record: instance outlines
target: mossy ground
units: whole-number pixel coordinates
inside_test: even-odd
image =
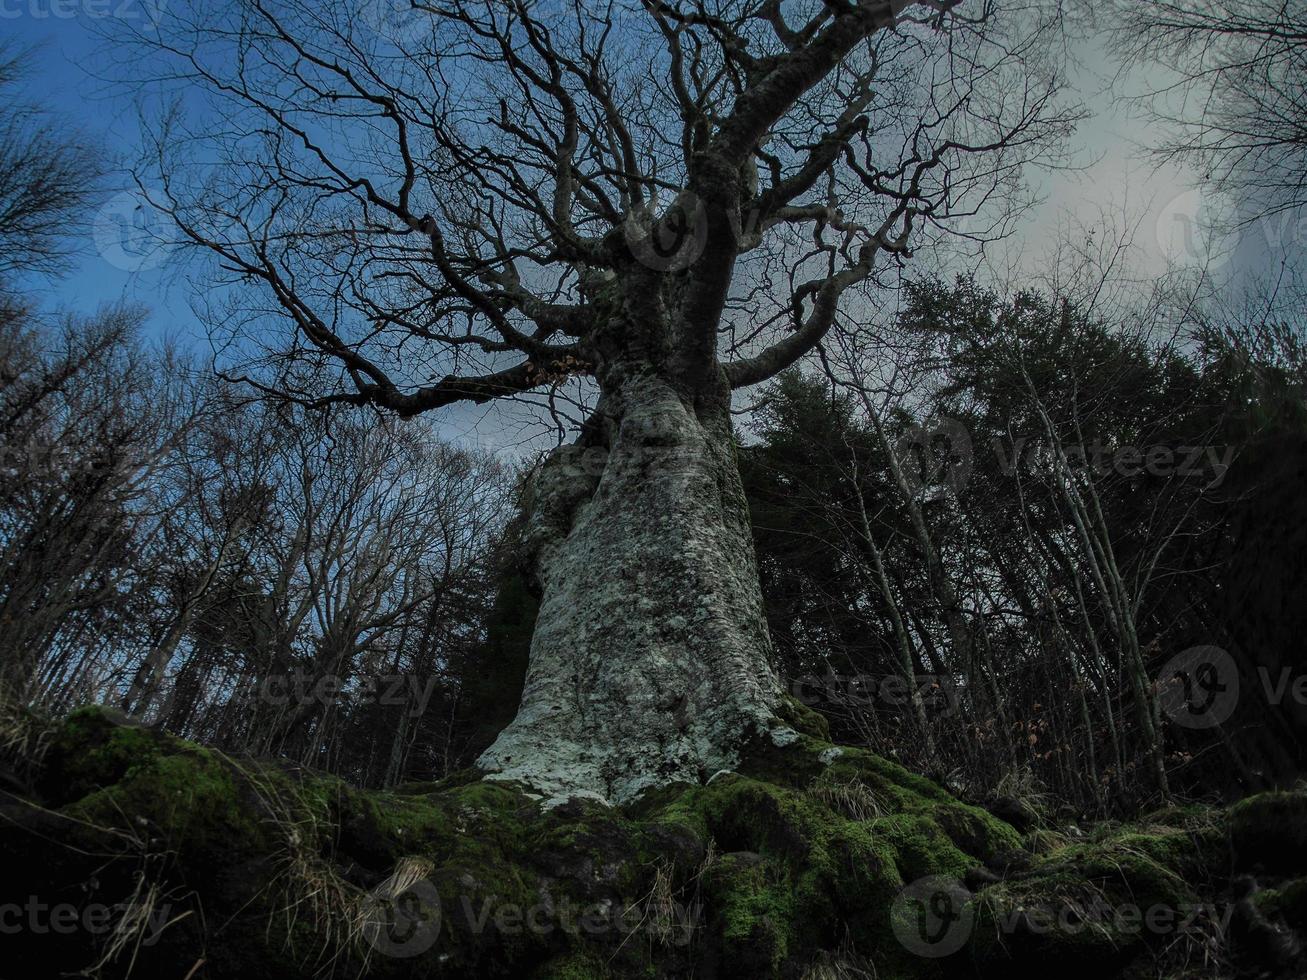
[[[806,735],[753,745],[737,772],[719,774],[707,784],[666,786],[621,809],[579,799],[549,809],[521,787],[466,776],[384,792],[364,792],[318,773],[226,756],[141,728],[120,725],[93,708],[73,714],[54,732],[29,796],[0,798],[0,858],[6,870],[0,904],[110,908],[108,925],[54,935],[31,926],[6,937],[11,965],[35,977],[98,967],[100,974],[185,977],[295,977],[790,978],[873,975],[888,978],[1044,975],[1049,967],[1077,976],[1117,976],[1175,945],[1171,934],[1092,916],[1094,907],[1189,910],[1222,893],[1233,853],[1246,862],[1265,858],[1277,833],[1298,862],[1303,797],[1292,793],[1249,801],[1230,812],[1178,808],[1074,838],[1044,827],[1023,835],[985,810],[963,803],[934,783],[868,751],[833,747],[812,718],[786,718]],[[956,882],[959,920],[970,927],[950,955],[938,957],[902,929],[934,899],[904,900],[922,882]],[[1288,879],[1258,894],[1259,915],[1289,930],[1303,926],[1303,882]]]

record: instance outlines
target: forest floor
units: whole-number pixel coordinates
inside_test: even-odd
[[[59,723],[11,717],[0,732],[0,920],[6,976],[317,978],[321,977],[776,978],[1123,977],[1300,977],[1307,926],[1307,793],[1264,793],[1229,808],[1171,807],[1129,823],[1050,827],[1031,814],[1014,825],[871,752],[829,744],[818,717],[796,714],[784,737],[760,737],[735,771],[718,774],[704,785],[674,784],[620,808],[582,799],[551,807],[520,786],[479,780],[473,773],[385,792],[358,790],[333,777],[267,761],[239,759],[85,708]]]

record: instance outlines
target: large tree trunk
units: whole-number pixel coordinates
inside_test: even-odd
[[[734,455],[726,396],[721,393],[689,404],[667,383],[648,375],[628,380],[602,399],[594,431],[553,454],[535,477],[527,533],[543,595],[519,715],[477,762],[496,778],[520,780],[553,797],[596,795],[615,802],[629,799],[647,787],[678,780],[698,782],[734,765],[742,742],[774,725],[780,689],[768,661],[769,651],[747,509]]]

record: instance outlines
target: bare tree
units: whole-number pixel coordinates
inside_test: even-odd
[[[526,534],[543,600],[520,714],[478,763],[484,770],[554,791],[622,798],[670,778],[700,779],[732,763],[747,736],[774,726],[778,699],[729,421],[730,394],[795,364],[840,326],[841,306],[907,261],[916,242],[948,230],[982,241],[1003,233],[1023,202],[1021,167],[1056,151],[1075,116],[1057,107],[1061,78],[1044,53],[1054,18],[1035,3],[722,0],[423,2],[381,27],[353,4],[255,0],[232,8],[171,4],[157,33],[140,40],[173,55],[174,77],[208,90],[212,112],[165,115],[154,169],[141,177],[190,242],[215,256],[227,289],[212,293],[230,376],[307,405],[369,405],[406,416],[459,403],[534,397],[580,431],[536,473]]]
[[[1273,0],[1193,0],[1141,3],[1119,0],[1108,8],[1104,23],[1111,26],[1117,52],[1126,63],[1146,68],[1149,81],[1148,103],[1165,136],[1155,149],[1160,158],[1188,162],[1218,189],[1256,201],[1261,215],[1291,211],[1307,204],[1307,9],[1301,3]]]
[[[0,44],[0,93],[4,93],[4,104],[0,111],[0,277],[21,271],[54,272],[64,264],[73,238],[68,234],[96,195],[102,172],[93,148],[62,124],[55,122],[35,106],[20,99],[15,90],[29,67],[31,51],[17,51],[11,43]]]
[[[139,311],[118,308],[89,317],[68,317],[56,327],[20,315],[0,324],[0,430],[0,621],[5,649],[0,678],[31,694],[48,687],[74,663],[84,669],[100,651],[86,634],[88,630],[109,646],[126,608],[149,579],[152,563],[144,554],[161,539],[164,517],[177,502],[161,475],[173,463],[177,441],[195,418],[196,406],[179,379],[180,373],[166,354],[145,350],[134,338],[142,317]]]
[[[57,676],[77,679],[99,663],[97,697],[107,696],[141,721],[243,751],[278,754],[372,781],[390,769],[401,775],[430,698],[438,687],[447,701],[458,680],[447,675],[463,644],[479,638],[491,593],[486,555],[493,551],[508,511],[510,468],[487,456],[439,443],[428,426],[355,415],[329,418],[284,405],[242,404],[233,387],[212,381],[201,387],[212,396],[200,421],[176,437],[175,465],[151,471],[146,482],[151,494],[171,503],[148,542],[132,541],[124,565],[137,585],[127,618],[135,631],[95,638],[98,657],[74,655]],[[362,734],[393,758],[362,759],[353,742]],[[395,730],[372,731],[369,716],[387,715]]]

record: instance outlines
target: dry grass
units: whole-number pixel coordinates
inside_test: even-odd
[[[327,814],[318,812],[312,801],[303,793],[277,785],[266,775],[227,759],[258,798],[265,824],[269,825],[278,844],[273,863],[274,871],[267,890],[274,894],[275,915],[282,918],[283,933],[292,954],[300,954],[290,946],[300,917],[306,917],[310,927],[304,933],[321,937],[321,947],[315,951],[317,963],[329,969],[342,955],[361,948],[363,924],[360,920],[361,890],[344,880],[333,866],[321,856],[319,842],[329,830]],[[267,927],[270,933],[275,920],[270,920]]]
[[[4,685],[0,684],[0,767],[10,768],[18,777],[26,776],[40,767],[54,729],[24,707],[18,699],[12,695]]]
[[[1048,825],[1056,808],[1056,800],[1028,765],[1005,772],[996,785],[994,791],[996,795],[1010,798],[1015,801],[1035,817],[1038,823]]]
[[[1034,855],[1048,855],[1060,850],[1071,843],[1071,839],[1065,834],[1052,830],[1036,828],[1028,833],[1025,838],[1027,849]]]
[[[427,879],[434,869],[434,865],[428,858],[409,856],[401,858],[395,869],[390,876],[373,890],[371,894],[373,898],[385,901],[395,900],[404,894],[419,882]]]
[[[286,943],[290,944],[298,922],[305,916],[309,928],[300,932],[318,937],[316,950],[297,950],[288,945],[290,952],[313,966],[320,975],[334,975],[341,960],[356,957],[365,973],[373,952],[372,941],[387,924],[387,910],[407,892],[434,872],[434,863],[422,856],[402,856],[389,876],[369,892],[347,880],[323,853],[322,842],[334,838],[335,827],[315,800],[291,787],[273,784],[269,778],[229,760],[240,770],[261,802],[265,823],[271,825],[279,845],[274,862],[275,871],[268,888],[274,895],[275,915],[281,917]]]
[[[641,915],[632,932],[645,932],[652,942],[661,945],[669,945],[683,916],[677,904],[673,884],[671,863],[665,859],[656,862],[650,890],[627,911],[639,908]]]
[[[166,929],[192,914],[189,910],[171,917],[173,904],[185,904],[192,893],[183,889],[166,888],[166,876],[161,869],[172,855],[159,849],[146,829],[119,809],[120,820],[117,826],[102,826],[65,813],[57,814],[62,821],[78,824],[94,832],[106,842],[106,850],[96,853],[107,863],[120,860],[135,860],[137,864],[132,893],[113,905],[116,916],[102,944],[97,943],[99,959],[77,975],[96,980],[107,972],[114,976],[131,978],[143,944],[157,940]],[[25,801],[28,807],[52,815],[56,813],[30,801]],[[130,956],[126,966],[118,965],[124,956]]]
[[[1205,914],[1198,916],[1187,929],[1178,930],[1166,945],[1155,954],[1153,965],[1156,980],[1183,980],[1194,977],[1204,977],[1216,980],[1235,976],[1229,953],[1227,931],[1217,917]]]
[[[651,946],[690,946],[699,927],[698,915],[701,908],[700,885],[703,876],[715,862],[717,857],[714,844],[710,841],[703,859],[687,882],[678,889],[674,886],[673,864],[666,859],[659,859],[654,866],[654,875],[648,892],[624,911],[621,922],[630,922],[633,913],[639,911],[639,916],[613,955],[614,959],[634,934],[645,933]]]
[[[847,949],[834,952],[822,951],[803,973],[801,980],[876,980],[877,975],[873,962]]]
[[[117,908],[120,913],[108,935],[100,960],[86,972],[94,978],[111,963],[115,963],[126,954],[131,954],[124,976],[131,976],[143,943],[156,941],[164,930],[190,915],[190,910],[161,922],[162,917],[170,914],[172,907],[169,894],[165,892],[160,882],[142,871],[137,873],[133,892]]]
[[[871,790],[858,780],[838,781],[819,779],[805,790],[808,796],[855,821],[866,821],[875,819],[885,815],[886,811],[884,804]]]

